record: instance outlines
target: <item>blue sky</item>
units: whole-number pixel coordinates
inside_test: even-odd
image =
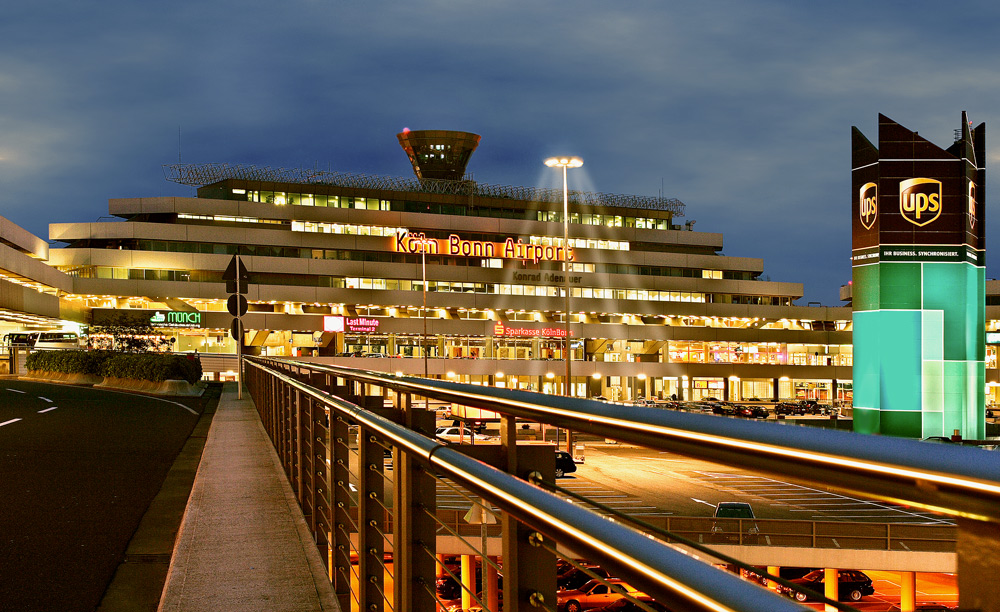
[[[880,112],[942,146],[949,146],[964,109],[974,123],[987,122],[988,169],[999,160],[989,135],[1000,98],[1000,43],[994,34],[1000,8],[994,3],[686,1],[471,2],[462,0],[229,2],[216,1],[156,3],[39,1],[6,7],[0,34],[0,214],[46,238],[48,222],[94,221],[107,214],[108,198],[192,194],[192,189],[165,181],[162,164],[224,162],[407,176],[412,173],[394,135],[404,128],[468,130],[484,137],[468,168],[478,181],[502,185],[555,185],[555,176],[541,162],[554,153],[584,157],[584,171],[571,172],[571,188],[641,195],[663,194],[683,201],[696,230],[724,233],[726,255],[762,258],[769,279],[804,283],[804,300],[837,305],[838,288],[850,279],[850,127],[857,126],[874,142]],[[997,277],[1000,254],[988,256],[987,277]],[[987,213],[988,248],[999,224]],[[998,186],[988,180],[987,208]]]

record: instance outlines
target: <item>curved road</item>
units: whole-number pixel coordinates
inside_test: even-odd
[[[0,610],[37,611],[92,611],[98,606],[135,530],[154,496],[158,493],[167,472],[197,422],[205,398],[161,398],[89,388],[0,379],[0,590]]]

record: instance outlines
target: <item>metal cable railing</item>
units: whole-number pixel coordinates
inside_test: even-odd
[[[307,397],[328,407],[331,413],[357,423],[366,434],[385,440],[402,453],[419,460],[427,469],[447,478],[499,508],[504,514],[530,530],[527,539],[538,546],[551,541],[567,546],[624,577],[658,601],[685,610],[739,611],[744,610],[801,610],[799,604],[745,581],[734,575],[711,567],[637,530],[589,511],[535,485],[497,469],[348,401],[313,387],[280,370],[286,367],[274,360],[249,359],[249,381],[255,403],[265,398],[257,374],[265,374],[283,389],[275,395]],[[537,591],[533,600],[545,606],[554,604],[553,595]],[[404,553],[398,542],[393,553],[398,557]],[[505,587],[512,578],[505,570]],[[359,520],[359,529],[366,526]]]
[[[533,529],[540,544],[547,543],[546,537],[571,544],[586,557],[636,577],[635,582],[659,601],[693,610],[787,609],[780,605],[794,603],[782,598],[755,603],[736,584],[762,590],[737,578],[734,585],[718,583],[717,572],[706,573],[704,565],[675,551],[649,535],[666,538],[678,535],[676,528],[668,536],[653,527],[630,528],[581,508],[548,491],[502,472],[339,398],[331,386],[328,394],[297,380],[319,377],[344,382],[355,391],[344,396],[363,395],[366,385],[394,392],[396,398],[416,396],[497,411],[509,419],[522,418],[717,462],[735,462],[741,466],[864,496],[904,503],[953,516],[959,524],[959,566],[962,562],[962,537],[981,528],[994,533],[1000,520],[1000,455],[977,449],[927,444],[916,441],[721,419],[715,416],[661,411],[517,391],[389,375],[377,372],[268,359],[252,359],[253,371],[267,372],[287,387],[326,406],[334,414],[353,422],[398,450],[398,455],[414,457],[438,474],[496,505],[505,513]],[[534,599],[542,608],[552,604],[540,592]],[[998,551],[998,543],[987,538],[982,544]],[[835,603],[843,611],[852,608]],[[891,549],[891,536],[884,536]]]
[[[762,423],[718,418],[712,415],[648,409],[559,396],[544,396],[537,393],[402,376],[333,366],[309,364],[309,369],[347,376],[365,383],[490,410],[563,428],[720,463],[729,463],[799,481],[822,484],[839,491],[913,506],[950,516],[1000,524],[1000,454],[954,445],[932,444],[907,439],[812,428],[791,428],[775,423]]]
[[[167,164],[162,167],[167,181],[198,187],[228,179],[251,181],[278,182],[307,185],[327,185],[372,190],[471,196],[524,201],[562,203],[563,190],[554,189],[496,185],[471,181],[458,181],[439,179],[423,179],[322,171],[314,169],[275,168],[241,164],[206,163],[202,164]],[[575,205],[620,207],[670,211],[676,216],[684,216],[685,203],[675,198],[574,191],[569,192],[570,201]]]

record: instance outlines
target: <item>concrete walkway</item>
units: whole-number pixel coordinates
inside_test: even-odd
[[[159,608],[160,612],[247,612],[340,611],[323,563],[274,450],[264,431],[248,394],[238,401],[235,384],[226,384],[211,427],[174,551]]]

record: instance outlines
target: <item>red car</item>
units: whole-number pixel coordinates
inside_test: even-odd
[[[608,579],[603,581],[597,580],[592,580],[578,589],[557,591],[557,609],[561,612],[578,612],[606,606],[624,598],[626,594],[636,597],[646,597],[643,593],[619,579]]]

